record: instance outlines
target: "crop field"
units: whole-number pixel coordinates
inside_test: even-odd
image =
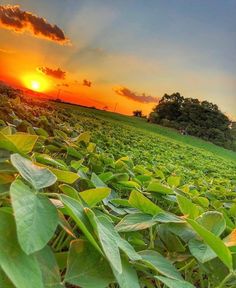
[[[167,288],[215,288],[236,287],[236,197],[236,153],[192,137],[183,136],[172,130],[148,123],[143,120],[108,112],[65,104],[28,100],[23,97],[10,98],[2,94],[0,100],[0,287],[9,288],[60,288],[64,287],[101,288]]]

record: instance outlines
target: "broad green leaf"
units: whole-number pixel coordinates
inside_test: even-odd
[[[179,207],[184,216],[188,216],[188,218],[194,219],[199,216],[199,211],[198,207],[194,204],[193,205],[192,201],[185,197],[181,195],[177,195],[177,199]]]
[[[191,219],[187,219],[187,221],[192,227],[210,247],[217,255],[226,266],[231,270],[233,266],[232,261],[232,256],[229,249],[225,246],[224,242],[218,237],[195,221]]]
[[[55,168],[50,167],[46,167],[55,175],[56,175],[58,181],[68,184],[72,184],[79,179],[79,175],[73,172],[69,171],[60,170]]]
[[[105,188],[98,188],[86,190],[79,193],[79,194],[84,201],[91,207],[95,206],[96,204],[100,202],[104,199],[110,195],[111,189],[109,188],[103,187]]]
[[[171,279],[166,277],[160,276],[154,276],[155,278],[159,280],[167,286],[167,287],[172,288],[195,288],[195,286],[194,286],[190,283],[183,280]]]
[[[18,151],[19,151],[22,153],[29,154],[27,153],[31,152],[38,138],[38,136],[25,133],[15,133],[17,134],[9,135],[6,137],[17,147]]]
[[[163,275],[173,279],[177,279],[182,280],[182,276],[181,275],[178,271],[172,264],[171,262],[164,257],[159,253],[155,251],[151,250],[145,250],[140,252],[139,253],[139,254],[142,258],[142,262],[152,269]]]
[[[204,263],[216,257],[218,257],[217,256],[213,250],[207,245],[201,241],[196,239],[191,239],[188,244],[191,253],[199,262]]]
[[[181,177],[175,176],[169,176],[167,180],[167,182],[170,186],[174,187],[178,187],[179,186],[181,181]]]
[[[120,288],[140,288],[140,284],[139,283],[137,274],[135,270],[132,266],[126,259],[122,257],[121,261],[122,265],[122,273],[118,273],[113,267],[113,272],[115,276]]]
[[[25,133],[18,133],[11,135],[4,135],[4,134],[0,132],[0,148],[6,149],[6,150],[18,153],[28,154],[27,153],[31,152],[38,138],[38,136]]]
[[[11,156],[11,161],[13,165],[19,172],[22,177],[27,181],[37,190],[53,185],[56,181],[57,180],[56,176],[47,169],[36,165],[31,161],[25,158],[18,154],[14,154],[12,155]]]
[[[36,251],[40,250],[45,247],[48,242],[52,237],[56,229],[58,222],[57,210],[49,200],[48,198],[38,194],[28,186],[24,184],[21,180],[15,180],[12,184],[10,188],[10,192],[14,214],[16,220],[17,234],[19,241],[20,245],[26,254],[30,254]]]
[[[59,268],[54,255],[50,247],[46,246],[45,248],[35,254],[40,267],[42,274],[44,285],[45,288],[63,288],[64,286],[61,282],[61,277],[60,273]]]
[[[65,281],[73,285],[76,285],[85,288],[106,288],[110,283],[114,282],[114,278],[110,267],[108,263],[101,255],[88,241],[81,239],[72,241],[70,246],[68,262],[68,266],[65,277]]]
[[[96,188],[104,187],[108,187],[107,186],[95,173],[92,173],[91,177],[91,181],[94,185]]]
[[[88,209],[90,208],[85,208],[85,211],[88,217],[96,232],[99,239],[99,241],[107,258],[111,265],[118,273],[122,273],[122,268],[120,254],[118,245],[117,240],[117,233],[114,228],[112,224],[107,218],[102,216],[100,217],[96,217],[92,210]]]
[[[88,131],[81,133],[75,140],[76,144],[80,144],[78,143],[83,142],[86,144],[89,143],[91,137],[90,132],[86,132]]]
[[[154,192],[164,194],[173,194],[173,190],[157,181],[154,181],[152,182],[148,185],[147,190],[149,192]]]
[[[134,214],[130,214],[124,217],[116,226],[116,230],[120,232],[128,232],[142,230],[146,229],[151,227],[157,223],[153,218],[151,215],[140,213],[136,213]]]
[[[222,214],[222,213],[215,211],[207,211],[199,216],[196,220],[197,222],[205,228],[210,231],[217,236],[219,236],[222,234],[226,227],[226,223],[223,215]]]
[[[159,213],[153,217],[153,220],[158,222],[165,223],[184,223],[186,222],[185,219],[183,219],[171,213],[165,212],[161,212]]]
[[[131,205],[136,208],[143,212],[148,214],[155,215],[163,211],[163,210],[146,197],[141,193],[137,191],[133,190],[130,195],[129,200],[130,205]]]
[[[66,195],[79,201],[80,201],[78,194],[78,191],[74,188],[73,187],[66,184],[62,184],[60,185],[59,186],[60,190]]]
[[[41,163],[46,165],[50,165],[59,169],[66,170],[69,168],[63,163],[54,159],[50,156],[46,154],[37,154],[39,153],[35,154],[34,156],[36,160],[36,162]]]
[[[119,248],[128,256],[130,260],[135,261],[140,260],[141,258],[141,256],[136,252],[131,244],[127,241],[120,237],[118,233],[117,234],[117,243]]]
[[[84,212],[84,208],[80,202],[72,198],[65,195],[60,195],[60,198],[64,205],[66,210],[70,216],[76,223],[79,228],[84,234],[93,246],[102,254],[104,254],[103,253],[97,242],[92,234],[91,227],[91,226]]]
[[[30,288],[35,287],[40,288],[44,288],[41,272],[38,264],[34,255],[26,255],[23,251],[19,245],[17,240],[16,229],[13,215],[9,213],[4,212],[0,210],[0,266],[14,285],[18,288]],[[4,247],[4,249],[1,248]]]
[[[141,188],[139,184],[137,182],[133,181],[119,181],[118,184],[127,188],[131,188],[129,189],[135,188],[139,189]]]

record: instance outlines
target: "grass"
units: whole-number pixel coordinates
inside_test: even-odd
[[[145,119],[133,117],[134,116],[128,116],[116,113],[105,111],[89,108],[74,105],[70,104],[60,103],[58,105],[64,108],[69,108],[73,110],[77,110],[81,112],[86,112],[90,113],[99,118],[111,121],[120,122],[120,124],[125,125],[131,126],[141,130],[145,130],[148,133],[155,133],[171,139],[172,140],[201,149],[205,150],[225,159],[231,161],[236,162],[236,152],[224,148],[216,145],[210,142],[205,141],[199,138],[191,136],[182,135],[176,130],[161,126],[156,124],[148,123]]]

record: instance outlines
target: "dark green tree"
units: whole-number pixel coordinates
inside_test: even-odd
[[[170,95],[165,94],[161,99],[158,104],[149,115],[149,121],[184,131],[188,134],[199,137],[205,140],[210,141],[218,145],[233,149],[233,136],[230,128],[231,122],[226,115],[221,112],[216,104],[205,101],[200,102],[198,99],[190,98],[185,98],[178,93]]]

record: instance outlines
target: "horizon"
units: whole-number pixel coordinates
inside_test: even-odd
[[[144,114],[149,114],[163,95],[178,92],[185,97],[197,98],[201,101],[207,100],[218,105],[220,110],[232,119],[236,119],[235,97],[236,93],[236,76],[235,55],[236,39],[235,34],[236,21],[234,14],[236,2],[231,0],[224,3],[220,1],[191,1],[186,4],[184,0],[164,2],[160,1],[132,1],[108,2],[104,0],[59,1],[53,0],[49,3],[45,0],[39,2],[23,0],[20,4],[16,1],[3,1],[0,7],[0,35],[2,40],[0,46],[1,80],[15,86],[34,91],[77,104],[102,109],[106,106],[109,111],[116,109],[117,113],[131,115],[133,110],[142,110]]]

